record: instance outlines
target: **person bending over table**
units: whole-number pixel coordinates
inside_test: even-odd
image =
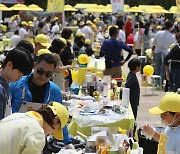
[[[0,129],[1,133],[0,146],[0,153],[3,154],[40,154],[43,149],[45,145],[45,136],[50,135],[48,134],[53,134],[55,138],[60,139],[62,139],[62,129],[66,124],[69,118],[69,115],[67,110],[64,106],[57,102],[53,102],[48,105],[43,106],[39,109],[36,111],[31,111],[24,113],[15,113],[7,117],[0,121]]]

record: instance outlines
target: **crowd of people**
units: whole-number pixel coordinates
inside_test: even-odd
[[[178,21],[175,17],[172,21],[167,19],[162,15],[156,17],[152,15],[148,17],[141,14],[130,15],[108,14],[101,13],[97,18],[92,13],[85,14],[78,12],[70,15],[66,20],[66,28],[63,27],[58,17],[46,17],[42,20],[38,17],[33,17],[31,21],[23,21],[19,15],[12,16],[10,22],[5,27],[1,28],[2,34],[8,33],[12,35],[10,39],[11,46],[5,58],[2,62],[0,73],[0,120],[0,131],[3,132],[0,141],[0,153],[4,153],[8,154],[13,153],[40,153],[43,149],[45,145],[45,135],[54,134],[54,138],[61,140],[67,148],[73,148],[71,137],[69,136],[68,129],[66,125],[68,120],[68,112],[62,104],[62,93],[68,90],[72,83],[71,69],[73,69],[72,64],[81,53],[91,56],[95,54],[96,58],[105,57],[105,66],[104,75],[111,75],[112,78],[122,78],[122,66],[127,62],[130,70],[124,87],[130,88],[130,101],[135,119],[137,116],[140,94],[140,86],[137,78],[136,73],[140,71],[142,66],[149,64],[154,66],[155,70],[155,75],[161,76],[162,83],[157,79],[156,84],[157,88],[160,84],[164,84],[164,79],[168,85],[166,91],[175,92],[180,88],[180,48],[179,44],[180,40],[180,26]],[[152,114],[161,114],[161,117],[170,128],[166,134],[172,140],[169,140],[166,149],[173,151],[180,152],[175,146],[172,139],[176,137],[176,143],[180,142],[174,134],[179,134],[179,112],[180,94],[172,94],[169,96],[164,96],[161,102],[156,111],[150,110]],[[144,133],[150,135],[161,142],[160,135],[153,130],[151,126],[145,125],[143,128]],[[95,53],[93,46],[97,41],[100,45],[99,54]],[[73,31],[67,26],[78,26],[77,31]],[[138,58],[138,56],[146,56],[146,60],[142,62]],[[137,54],[137,58],[130,59],[133,53]],[[146,52],[149,48],[153,49],[150,55]],[[165,105],[161,107],[162,103],[166,103],[168,108],[163,108]],[[129,54],[125,59],[124,50]],[[68,76],[64,75],[64,71],[68,71]],[[30,104],[28,109],[23,106]],[[168,121],[164,116],[169,116]],[[168,100],[164,100],[164,97],[168,97]],[[178,108],[174,107],[177,103]],[[172,102],[172,106],[168,104]]]

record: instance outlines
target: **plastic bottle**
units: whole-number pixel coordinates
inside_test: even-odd
[[[103,96],[103,106],[107,106],[108,104],[108,97],[107,96]]]
[[[129,104],[130,90],[129,88],[123,88],[122,93],[122,104],[123,106],[128,108]]]
[[[108,96],[108,84],[105,82],[103,82],[103,94],[104,96]]]
[[[103,92],[103,83],[101,79],[99,79],[99,81],[97,83],[97,91],[101,93]]]
[[[97,76],[95,72],[92,73],[92,78],[95,91],[97,88]]]
[[[85,77],[85,81],[87,85],[87,88],[88,90],[93,81],[92,77],[92,73],[88,70],[86,73]]]

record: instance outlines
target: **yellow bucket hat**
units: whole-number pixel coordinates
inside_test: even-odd
[[[40,43],[42,46],[46,47],[51,45],[48,41],[48,39],[46,35],[42,34],[38,34],[35,38],[34,42],[36,43]]]
[[[62,128],[67,124],[69,117],[68,111],[67,111],[66,107],[65,107],[61,104],[57,102],[51,102],[53,103],[49,103],[51,104],[47,106],[52,110],[54,114],[58,116],[61,124],[61,129],[57,131],[53,134],[54,138],[56,138],[58,140],[62,140],[64,139],[63,135],[63,131]]]
[[[161,101],[160,99],[160,104],[156,107],[149,109],[149,112],[152,114],[160,114],[168,111],[171,112],[180,112],[180,94],[172,92],[170,93],[169,93],[162,97]]]

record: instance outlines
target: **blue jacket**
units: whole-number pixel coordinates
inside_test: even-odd
[[[20,108],[23,101],[22,96],[22,92],[24,87],[25,88],[25,92],[24,101],[31,102],[32,102],[32,95],[29,89],[28,84],[30,78],[33,74],[32,72],[31,74],[27,76],[23,76],[19,81],[12,83],[10,83],[10,89],[12,97],[11,104],[12,102],[12,112],[18,112]],[[44,101],[44,102],[42,103],[47,104],[51,102],[54,101],[62,103],[62,97],[60,89],[56,84],[50,81],[46,83],[46,89]],[[68,130],[66,125],[63,129],[64,138],[63,143],[66,144],[71,143],[71,139],[68,133]]]

